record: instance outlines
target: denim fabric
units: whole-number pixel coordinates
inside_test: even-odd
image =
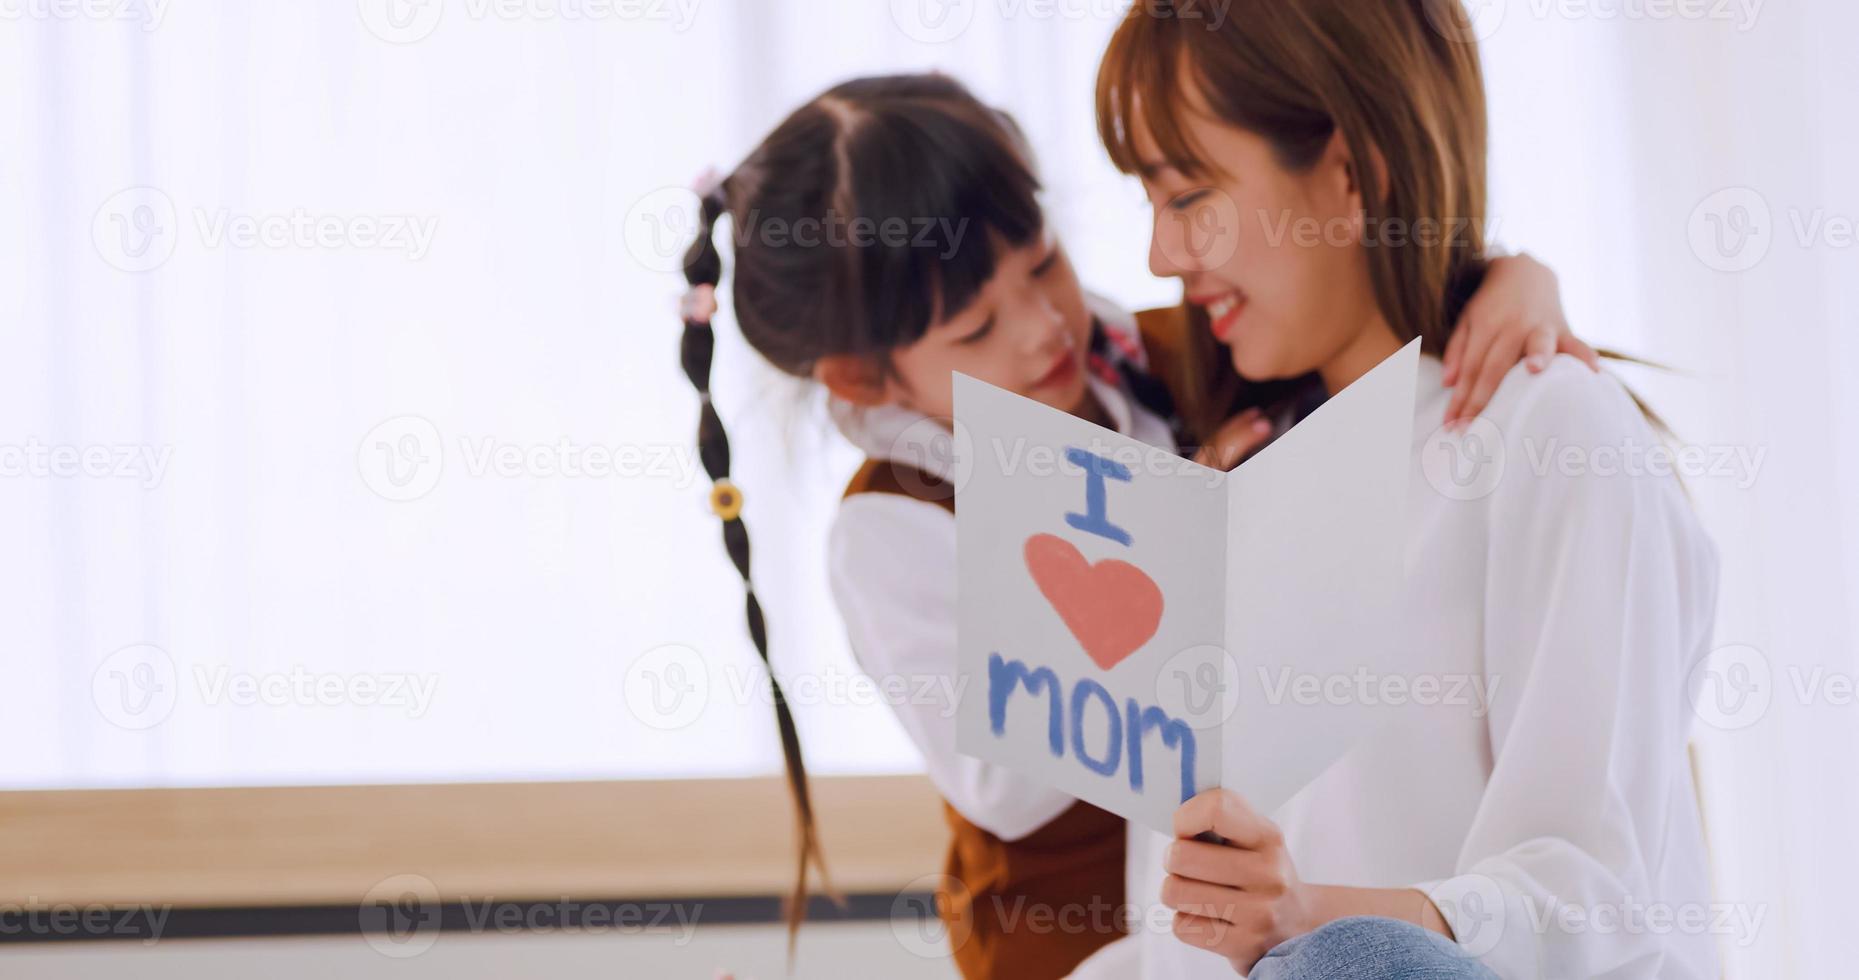
[[[1354,917],[1336,920],[1310,933],[1281,943],[1258,962],[1249,975],[1249,980],[1496,980],[1496,975],[1478,961],[1465,955],[1457,944],[1430,930],[1400,920],[1378,917]]]

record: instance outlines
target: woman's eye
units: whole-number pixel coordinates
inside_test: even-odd
[[[969,345],[977,343],[984,339],[991,331],[994,325],[994,318],[990,317],[979,329],[959,339],[957,343],[961,345]]]
[[[1184,211],[1205,198],[1208,192],[1204,189],[1184,193],[1172,199],[1168,205],[1171,210]]]
[[[1032,274],[1036,277],[1042,277],[1055,266],[1059,257],[1059,250],[1055,247],[1051,251],[1046,258],[1041,261],[1033,270]]]

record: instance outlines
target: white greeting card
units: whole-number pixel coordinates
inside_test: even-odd
[[[959,751],[1023,771],[1097,806],[1167,832],[1178,804],[1203,789],[1231,787],[1263,813],[1277,808],[1385,719],[1362,705],[1285,698],[1288,680],[1385,669],[1393,600],[1401,580],[1419,343],[1415,341],[1355,382],[1234,472],[1218,472],[964,375],[955,378],[959,597]]]

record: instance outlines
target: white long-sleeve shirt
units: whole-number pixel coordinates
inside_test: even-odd
[[[1366,887],[1415,887],[1432,895],[1463,947],[1505,978],[1717,978],[1716,944],[1724,920],[1710,904],[1704,846],[1686,752],[1690,669],[1708,655],[1717,581],[1715,553],[1673,477],[1622,472],[1628,454],[1657,444],[1656,437],[1617,381],[1561,356],[1539,377],[1513,369],[1467,442],[1451,450],[1434,438],[1447,401],[1437,359],[1423,358],[1415,427],[1417,459],[1408,491],[1410,523],[1401,670],[1416,703],[1421,679],[1438,678],[1437,703],[1353,751],[1270,817],[1280,826],[1299,876],[1306,882]],[[1075,977],[1232,977],[1227,960],[1176,941],[1158,907],[1166,836],[1131,828],[1129,896],[1143,907],[1145,927],[1082,964]]]
[[[878,682],[900,677],[913,696],[894,706],[900,722],[920,752],[930,779],[945,799],[969,821],[1006,841],[1029,835],[1075,804],[1077,799],[1015,771],[957,753],[955,705],[940,698],[955,685],[914,683],[924,678],[955,678],[957,653],[956,527],[953,516],[938,505],[894,494],[865,493],[843,500],[831,532],[828,559],[830,585],[860,667]],[[951,477],[947,435],[924,415],[897,407],[861,409],[836,401],[831,410],[841,431],[870,457],[900,461],[944,480]],[[1174,444],[1168,425],[1121,390],[1087,370],[1088,383],[1119,433],[1172,451]],[[1107,329],[1135,338],[1134,319],[1094,296],[1090,307]]]

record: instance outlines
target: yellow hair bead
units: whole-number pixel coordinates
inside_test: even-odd
[[[739,489],[728,479],[720,479],[715,482],[710,494],[710,508],[719,518],[727,522],[738,518],[743,505],[743,497]]]

